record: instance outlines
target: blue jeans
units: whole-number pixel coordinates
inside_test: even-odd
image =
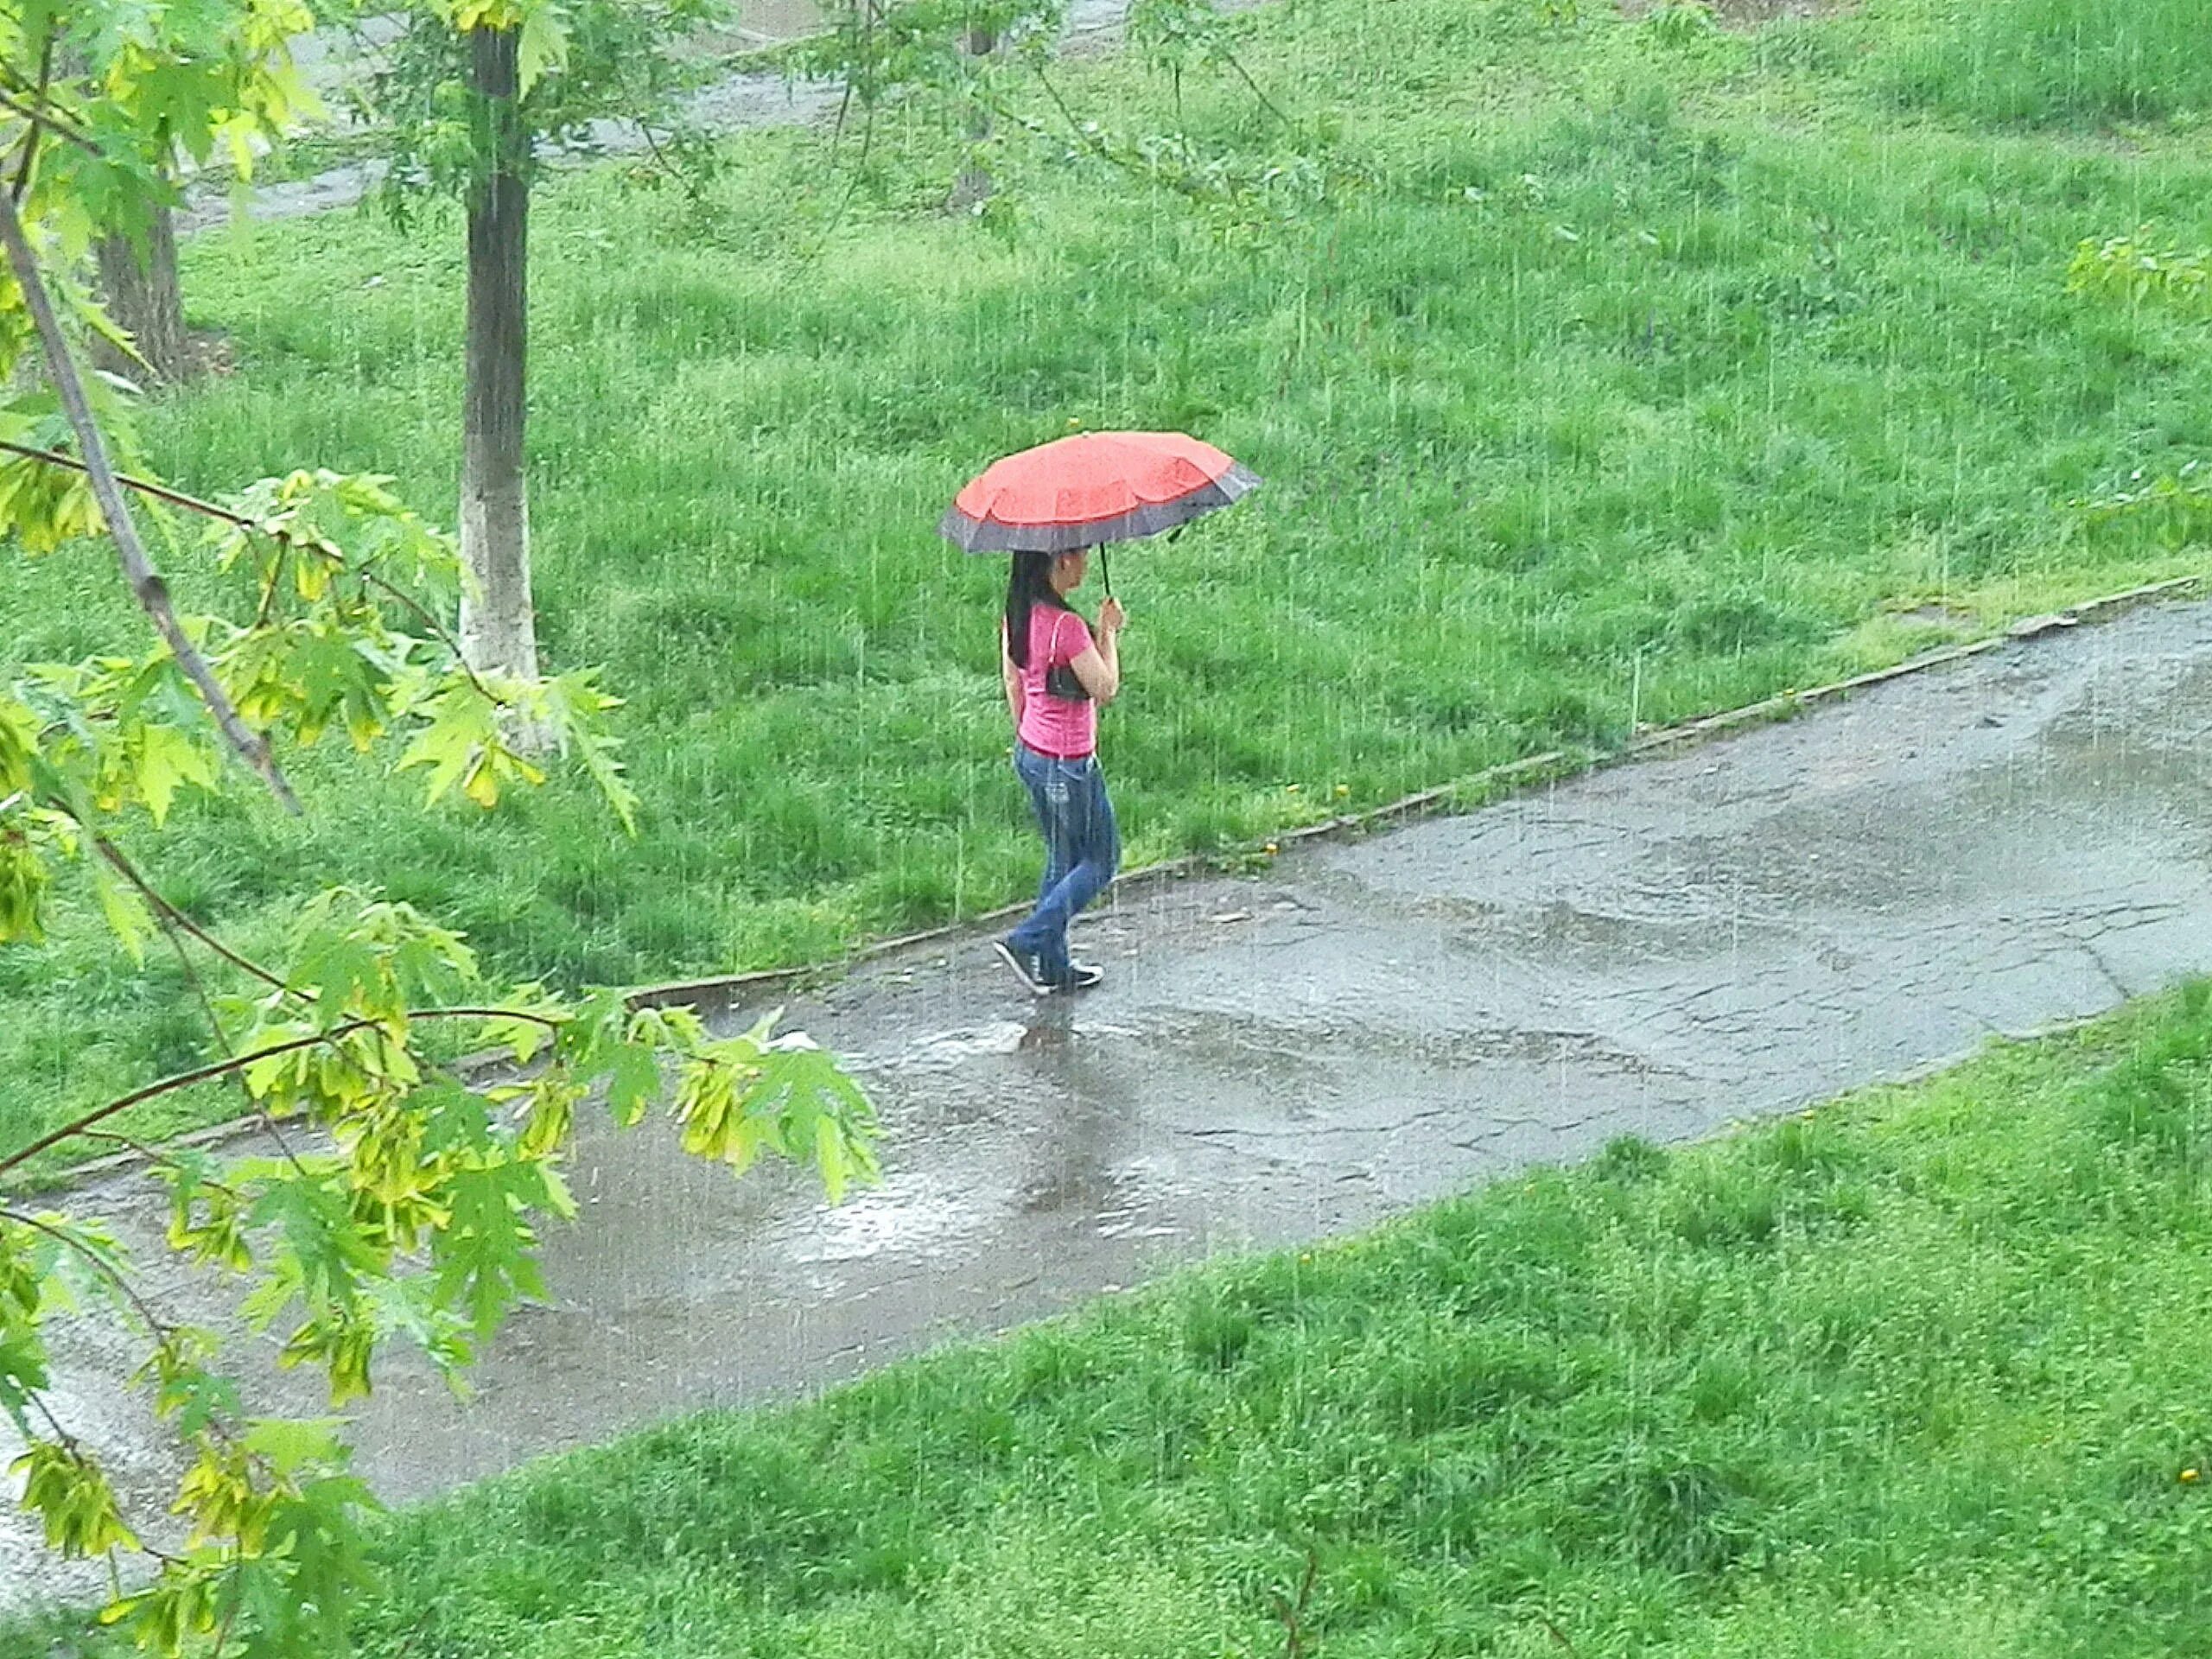
[[[1117,825],[1096,756],[1074,760],[1056,760],[1016,741],[1014,767],[1030,794],[1047,852],[1036,908],[1007,938],[1015,950],[1035,957],[1046,982],[1064,982],[1071,973],[1066,931],[1074,917],[1109,884],[1118,867],[1120,850]]]

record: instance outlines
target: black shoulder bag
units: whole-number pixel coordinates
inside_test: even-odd
[[[1091,695],[1073,670],[1071,663],[1048,668],[1044,684],[1047,694],[1059,699],[1074,702],[1090,700]],[[1055,617],[1051,642],[1048,647],[1048,658],[1057,647],[1058,632],[1062,618],[1068,613],[1063,612]]]

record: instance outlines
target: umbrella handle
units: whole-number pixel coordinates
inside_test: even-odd
[[[1111,598],[1113,594],[1110,575],[1110,569],[1108,557],[1108,544],[1101,543],[1098,549],[1102,576],[1107,598]]]

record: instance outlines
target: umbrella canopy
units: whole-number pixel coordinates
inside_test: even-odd
[[[1241,498],[1261,482],[1256,475],[1211,444],[1177,433],[1107,432],[1073,435],[1005,457],[965,486],[939,524],[940,533],[972,554],[1017,551],[1065,552],[1167,531]]]

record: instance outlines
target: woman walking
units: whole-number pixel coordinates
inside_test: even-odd
[[[1088,549],[1055,554],[1017,550],[1013,556],[1001,633],[1002,680],[1015,731],[1014,768],[1031,797],[1046,851],[1038,902],[1031,915],[994,947],[1027,987],[1039,995],[1096,985],[1102,970],[1071,960],[1066,935],[1072,918],[1109,885],[1117,868],[1120,850],[1116,823],[1096,756],[1096,710],[1119,691],[1118,636],[1127,619],[1121,603],[1110,595],[1101,605],[1096,633],[1065,598],[1088,575]]]

